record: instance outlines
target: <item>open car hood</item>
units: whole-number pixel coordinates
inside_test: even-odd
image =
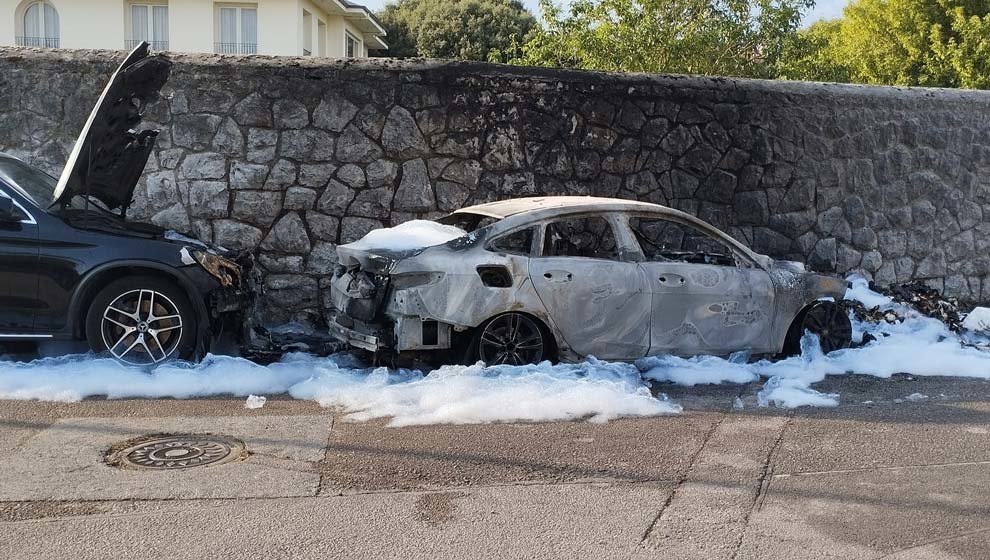
[[[149,43],[143,42],[126,57],[111,78],[84,126],[62,172],[53,197],[56,205],[67,206],[76,195],[88,195],[98,200],[110,209],[119,209],[122,216],[130,204],[133,192],[154,146],[158,130],[136,131],[147,106],[158,99],[159,92],[168,79],[171,68],[171,62],[159,56],[149,57]]]

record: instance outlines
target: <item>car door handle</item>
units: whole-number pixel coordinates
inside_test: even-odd
[[[658,279],[659,282],[664,285],[673,286],[684,285],[686,281],[684,277],[677,275],[661,275]]]
[[[568,282],[572,280],[573,276],[572,272],[555,270],[553,271],[548,271],[543,274],[544,278],[551,281],[558,282]]]

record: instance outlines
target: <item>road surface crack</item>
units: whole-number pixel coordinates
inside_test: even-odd
[[[736,558],[744,540],[753,512],[761,509],[764,500],[769,491],[773,476],[775,458],[783,439],[785,432],[792,422],[794,413],[790,413],[782,426],[768,452],[757,483],[752,505],[746,513],[743,519],[743,526],[731,556],[732,560]]]
[[[326,470],[329,454],[335,421],[335,415],[331,413],[330,416],[330,424],[328,428],[328,433],[324,450],[324,455],[318,466],[319,473],[316,491],[314,496],[318,496],[322,495],[324,484]]]
[[[684,470],[664,502],[661,506],[658,512],[641,537],[639,544],[643,545],[655,528],[670,505],[680,489],[689,477],[699,456],[722,423],[728,415],[728,412],[723,412],[719,418],[715,420],[709,429],[705,434],[701,443],[691,456],[688,466]]]
[[[976,466],[990,465],[990,461],[966,461],[962,462],[954,462],[900,465],[839,469],[816,471],[801,471],[789,473],[784,473],[772,475],[776,478],[783,478],[809,476],[832,474],[852,474],[868,472],[889,471],[926,468]]]

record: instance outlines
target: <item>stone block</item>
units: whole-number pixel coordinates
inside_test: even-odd
[[[289,210],[309,210],[314,208],[317,198],[317,193],[314,189],[302,187],[290,187],[285,194],[283,205],[284,209]]]
[[[425,162],[421,158],[404,163],[402,169],[402,177],[394,198],[394,206],[396,210],[402,211],[419,212],[432,210],[436,209],[436,202]]]
[[[253,226],[235,220],[225,219],[213,221],[213,230],[214,242],[219,245],[228,249],[235,250],[255,249],[261,241],[263,235],[261,230]]]
[[[385,121],[381,135],[382,145],[389,156],[403,159],[407,159],[425,156],[429,154],[429,147],[412,114],[406,109],[400,106],[392,107]]]
[[[283,193],[268,191],[234,191],[231,212],[231,217],[259,227],[268,228],[281,213]]]
[[[215,153],[203,152],[189,154],[182,161],[179,168],[179,176],[186,179],[221,179],[226,176],[227,168],[226,158],[223,155]]]
[[[305,224],[297,212],[290,212],[280,219],[272,228],[261,244],[262,249],[283,253],[309,253],[311,246]]]

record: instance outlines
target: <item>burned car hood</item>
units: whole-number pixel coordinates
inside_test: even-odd
[[[74,196],[91,196],[111,209],[119,209],[122,216],[130,204],[133,192],[154,146],[158,130],[135,130],[141,121],[146,107],[157,100],[160,90],[169,78],[171,62],[161,57],[149,57],[148,43],[143,42],[126,57],[112,76],[80,133],[59,179],[53,198],[55,205],[68,206]]]

